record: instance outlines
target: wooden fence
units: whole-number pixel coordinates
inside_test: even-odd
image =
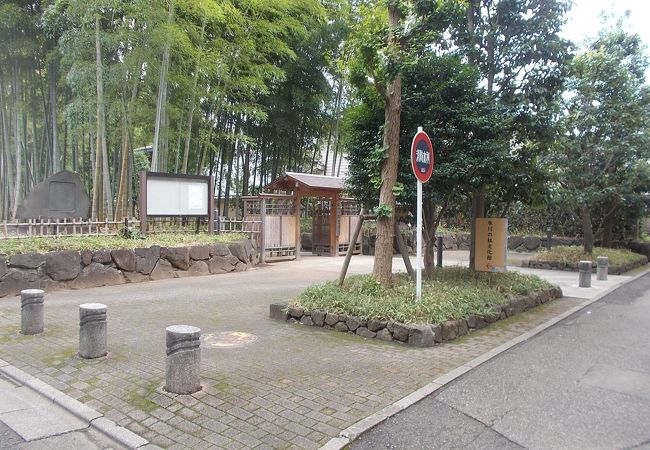
[[[16,239],[32,237],[90,236],[110,236],[123,234],[125,229],[139,226],[139,221],[132,219],[125,219],[122,221],[101,221],[85,219],[31,219],[29,220],[12,222],[2,221],[2,238],[7,239]]]

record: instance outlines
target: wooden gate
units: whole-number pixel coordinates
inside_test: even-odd
[[[330,255],[330,220],[332,205],[332,199],[320,197],[316,199],[312,227],[312,253],[320,255],[324,254]],[[337,209],[336,235],[338,236],[338,254],[341,255],[345,254],[350,246],[353,233],[356,226],[359,221],[360,207],[356,201],[349,199],[341,199]],[[361,252],[361,234],[354,245],[355,249],[353,253],[357,254]]]
[[[263,254],[264,260],[295,259],[298,246],[297,240],[300,236],[297,232],[299,225],[299,219],[295,213],[295,202],[292,196],[265,194],[255,197],[244,197],[244,220],[261,220],[262,229],[258,236],[257,246]]]

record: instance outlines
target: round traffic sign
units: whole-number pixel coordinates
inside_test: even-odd
[[[435,162],[435,157],[432,144],[427,134],[423,131],[418,131],[413,140],[411,151],[411,158],[412,168],[415,175],[421,183],[425,183],[430,179]]]

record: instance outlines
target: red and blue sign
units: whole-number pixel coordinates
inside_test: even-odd
[[[411,151],[411,160],[413,172],[419,181],[425,183],[430,179],[435,162],[435,156],[432,144],[427,134],[423,131],[418,131],[413,140]]]

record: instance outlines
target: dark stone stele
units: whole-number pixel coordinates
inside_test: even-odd
[[[21,204],[18,206],[16,215],[17,219],[28,219],[49,218],[53,219],[76,218],[85,219],[89,217],[90,200],[82,185],[79,174],[71,171],[62,171],[55,174],[33,187]]]

